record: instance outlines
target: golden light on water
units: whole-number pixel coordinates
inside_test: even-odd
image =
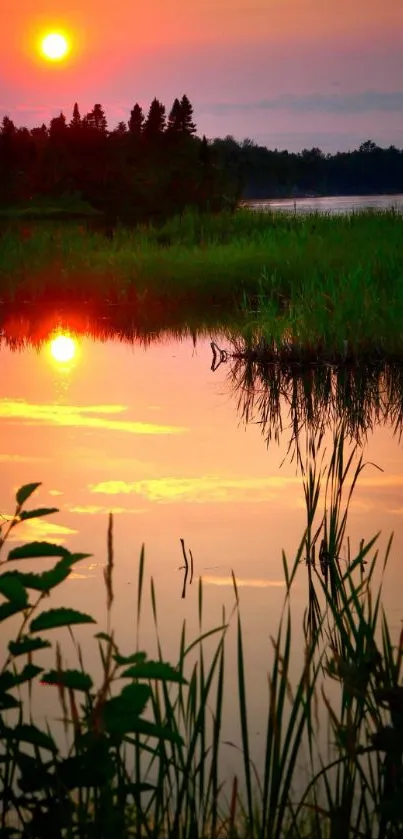
[[[60,32],[53,32],[46,35],[41,42],[41,52],[46,59],[52,61],[61,61],[66,57],[70,49],[68,40],[66,36]]]
[[[68,335],[59,334],[53,338],[50,343],[50,352],[53,359],[60,364],[67,364],[74,359],[77,351],[77,343],[75,339]]]

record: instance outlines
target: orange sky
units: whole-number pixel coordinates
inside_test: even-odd
[[[114,4],[101,0],[37,0],[7,4],[7,14],[2,19],[2,47],[0,61],[0,114],[6,112],[28,125],[48,119],[62,108],[69,114],[76,99],[85,111],[99,101],[105,106],[111,128],[120,119],[125,119],[136,99],[146,108],[154,94],[170,105],[174,97],[186,91],[194,103],[198,128],[210,136],[232,133],[239,138],[250,136],[271,146],[295,148],[315,144],[326,148],[356,145],[369,136],[383,144],[398,143],[403,133],[403,2],[397,0],[288,0],[171,0],[152,0],[144,5],[125,0]],[[41,30],[63,26],[71,32],[72,54],[65,66],[50,66],[38,61],[34,43]]]

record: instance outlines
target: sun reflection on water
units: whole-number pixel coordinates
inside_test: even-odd
[[[61,365],[68,365],[76,358],[77,352],[77,340],[70,335],[59,333],[50,340],[49,347],[50,353],[54,361]]]

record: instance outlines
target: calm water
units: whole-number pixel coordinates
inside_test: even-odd
[[[36,506],[58,506],[61,512],[51,518],[25,523],[19,532],[20,538],[57,540],[72,549],[93,553],[53,598],[53,604],[68,604],[92,613],[105,628],[105,596],[102,576],[106,558],[107,514],[115,512],[115,599],[113,622],[124,653],[132,652],[135,645],[135,608],[138,559],[142,543],[146,544],[147,581],[152,574],[156,583],[160,628],[165,656],[174,663],[177,658],[179,631],[184,618],[188,620],[189,636],[197,634],[197,584],[203,577],[205,627],[220,625],[222,604],[229,610],[233,603],[231,571],[237,576],[243,614],[251,719],[256,720],[254,744],[258,760],[263,748],[260,733],[267,706],[267,673],[271,658],[270,636],[276,631],[284,594],[281,549],[293,559],[306,525],[301,474],[287,452],[291,437],[285,399],[280,400],[284,430],[267,447],[261,424],[242,420],[245,399],[231,377],[231,362],[223,363],[212,373],[210,339],[157,342],[146,348],[117,341],[99,342],[77,337],[73,361],[66,363],[53,358],[48,341],[40,350],[27,346],[21,353],[0,347],[2,376],[0,382],[1,462],[0,511],[10,514],[15,488],[29,481],[43,481]],[[385,584],[385,601],[392,626],[398,629],[401,617],[403,510],[403,449],[390,424],[378,422],[363,445],[365,459],[377,464],[383,471],[368,466],[355,492],[348,531],[353,546],[382,529],[381,547],[392,530],[395,534],[393,553]],[[298,628],[306,602],[306,570],[302,563],[294,591],[296,663],[303,654],[302,634]],[[182,599],[183,570],[180,537],[194,555],[194,579]],[[144,607],[141,644],[153,654],[156,644],[149,606]],[[39,699],[41,713],[55,715],[53,690],[45,688]],[[225,736],[237,740],[236,708],[228,707]],[[90,670],[96,669],[90,631],[81,635]],[[226,683],[236,690],[235,656]],[[68,665],[75,666],[74,651],[68,646]],[[228,772],[232,771],[234,756],[228,755]],[[328,445],[333,427],[329,420]]]
[[[403,211],[403,195],[348,196],[337,196],[310,198],[282,199],[274,200],[270,199],[251,201],[247,204],[253,209],[260,210],[284,211],[302,213],[310,213],[317,212],[331,215],[348,213],[364,209],[386,210],[393,208]]]

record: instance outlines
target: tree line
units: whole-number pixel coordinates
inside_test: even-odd
[[[0,125],[0,206],[30,203],[39,198],[55,199],[68,195],[78,194],[111,221],[133,222],[163,219],[188,207],[214,211],[235,206],[240,198],[263,198],[305,195],[324,195],[403,192],[403,151],[393,146],[381,148],[369,139],[354,151],[326,155],[319,148],[305,149],[298,153],[269,149],[248,139],[239,142],[232,137],[210,140],[198,137],[192,104],[187,96],[175,99],[169,112],[162,102],[154,97],[146,114],[137,102],[131,110],[127,122],[121,121],[113,130],[109,130],[104,108],[98,103],[88,113],[81,115],[79,105],[75,104],[69,121],[63,112],[46,124],[30,129],[18,126],[6,115]]]
[[[403,193],[403,151],[393,146],[383,149],[370,140],[365,141],[356,150],[327,155],[319,148],[304,149],[297,154],[282,150],[271,150],[248,139],[238,142],[231,136],[213,141],[212,150],[227,177],[236,187],[236,191],[245,198],[294,197],[306,195],[340,195],[392,193]]]
[[[204,210],[216,211],[235,202],[236,198],[230,178],[225,175],[205,137],[198,138],[193,117],[193,107],[188,97],[184,94],[181,99],[176,98],[169,112],[157,98],[153,99],[146,114],[137,102],[132,109],[127,123],[122,121],[112,130],[108,130],[106,115],[101,104],[95,104],[91,111],[82,115],[76,102],[69,122],[63,112],[51,119],[50,124],[32,128],[17,127],[7,115],[3,118],[0,128],[0,205],[7,206],[33,201],[39,197],[52,199],[77,193],[95,208],[101,210],[110,222],[120,220],[130,222],[162,218],[191,206]]]

